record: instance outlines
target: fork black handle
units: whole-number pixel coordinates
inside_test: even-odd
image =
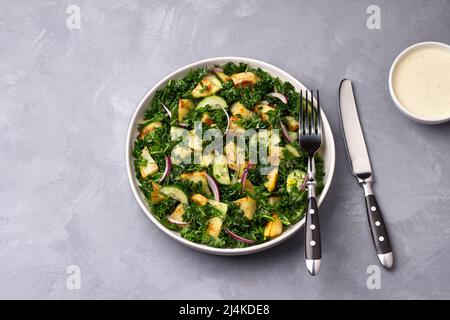
[[[315,167],[314,156],[320,148],[322,143],[321,114],[319,96],[319,92],[317,89],[316,102],[316,109],[314,106],[314,95],[313,91],[305,91],[305,99],[303,99],[303,91],[300,92],[299,131],[299,142],[303,149],[308,155],[307,188],[308,186],[308,204],[306,212],[305,241],[305,261],[307,268],[311,275],[315,275],[319,272],[321,261],[321,242],[319,220],[317,199],[316,198],[316,188],[317,182],[315,178],[316,172]]]
[[[306,214],[305,246],[305,257],[306,263],[311,274],[316,275],[320,267],[321,253],[321,238],[320,233],[319,214],[318,209],[317,200],[315,196],[311,196],[308,200],[308,204]]]

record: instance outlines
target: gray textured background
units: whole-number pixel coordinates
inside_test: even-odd
[[[387,87],[388,71],[395,56],[404,48],[416,42],[430,40],[450,42],[450,1],[198,1],[43,1],[12,1],[0,0],[0,298],[261,298],[265,299],[320,298],[450,298],[450,218],[449,143],[450,125],[424,126],[408,120],[397,111],[390,99]],[[304,267],[302,235],[298,234],[283,244],[263,253],[242,257],[217,257],[196,252],[173,241],[156,228],[143,214],[134,199],[127,181],[124,159],[124,146],[129,119],[137,104],[149,88],[168,73],[185,64],[204,58],[225,55],[249,56],[272,63],[287,71],[312,88],[320,88],[322,101],[334,131],[337,148],[337,165],[333,185],[321,210],[323,239],[323,267],[318,277],[311,278]],[[375,187],[389,227],[396,255],[397,268],[391,272],[381,271],[381,290],[366,289],[367,267],[377,263],[366,220],[362,191],[351,176],[341,136],[336,99],[339,80],[345,76],[354,80],[362,120],[377,180]],[[66,267],[72,263],[81,267],[82,290],[67,290],[66,285]],[[370,31],[366,26],[366,9],[372,3],[381,7],[382,29]],[[66,8],[70,3],[81,7],[81,30],[68,30]]]

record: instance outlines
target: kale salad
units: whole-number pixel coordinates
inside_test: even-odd
[[[244,63],[229,63],[221,66],[196,68],[190,70],[182,79],[169,81],[163,88],[157,91],[146,109],[143,122],[139,124],[133,151],[136,175],[152,213],[166,228],[179,232],[181,236],[193,242],[219,248],[240,248],[262,243],[281,235],[286,228],[302,219],[307,205],[306,178],[307,156],[298,143],[299,116],[300,104],[312,106],[309,101],[302,100],[292,84],[285,82],[263,70]],[[316,156],[316,175],[318,192],[322,191],[324,172],[322,158]],[[214,141],[216,148],[210,148]],[[213,129],[215,134],[208,135]],[[207,139],[207,135],[215,137]]]

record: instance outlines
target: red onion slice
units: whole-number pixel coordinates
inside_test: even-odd
[[[271,96],[277,98],[282,102],[285,104],[289,103],[288,102],[288,101],[287,97],[282,94],[277,92],[272,92],[274,93],[269,93],[268,96]]]
[[[230,116],[229,115],[227,111],[221,106],[220,107],[223,111],[225,114],[227,118],[227,126],[225,131],[224,134],[225,135],[227,134],[230,128],[231,122]]]
[[[282,122],[280,122],[281,132],[283,136],[288,142],[289,143],[293,142],[292,141],[292,140],[289,134],[287,129]]]
[[[208,184],[212,192],[213,192],[214,198],[216,201],[220,202],[220,192],[219,187],[217,183],[210,175],[206,173],[206,177],[208,182]]]
[[[181,226],[185,226],[190,224],[190,222],[181,222],[173,219],[169,216],[167,216],[167,218],[170,223],[175,224]]]
[[[166,104],[162,104],[162,105],[164,109],[168,115],[170,119],[172,118],[172,114],[170,110],[164,105]]]
[[[159,180],[159,182],[161,182],[168,177],[169,174],[171,169],[172,163],[171,158],[169,156],[165,156],[166,166],[164,172],[162,176]]]
[[[308,174],[306,174],[303,182],[301,186],[299,191],[300,191],[304,190],[308,181]]]
[[[241,179],[242,189],[242,193],[246,192],[245,191],[245,186],[249,170],[253,164],[250,160],[248,164],[246,167],[243,172]]]
[[[234,239],[241,242],[248,244],[253,244],[256,242],[253,240],[247,239],[236,234],[230,230],[228,228],[224,227],[224,231]]]
[[[223,72],[224,71],[223,68],[217,67],[212,68],[214,69],[210,69],[214,72]]]

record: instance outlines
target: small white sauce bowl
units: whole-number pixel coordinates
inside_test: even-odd
[[[389,89],[391,97],[398,109],[405,115],[409,118],[417,122],[424,124],[439,124],[444,123],[450,121],[450,117],[440,118],[433,118],[433,119],[422,117],[412,113],[403,106],[398,99],[395,93],[393,82],[393,78],[395,70],[400,61],[409,54],[416,50],[423,48],[438,48],[446,50],[450,52],[450,46],[444,43],[438,42],[420,42],[409,47],[400,53],[394,61],[391,67],[389,75]]]

